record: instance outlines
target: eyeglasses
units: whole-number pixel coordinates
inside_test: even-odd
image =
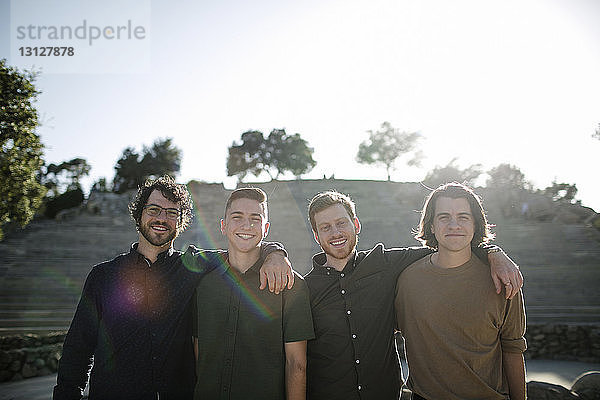
[[[154,204],[148,204],[143,207],[147,214],[152,217],[157,217],[161,214],[164,209],[166,218],[172,220],[177,220],[182,212],[178,209],[174,208],[164,208],[158,205]]]

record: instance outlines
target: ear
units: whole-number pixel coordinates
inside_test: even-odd
[[[317,232],[313,230],[313,235],[314,239],[317,243],[318,244],[320,245],[318,236]]]
[[[360,232],[361,230],[361,225],[359,220],[356,216],[354,219],[355,234],[356,232],[357,236]]]
[[[263,239],[266,238],[266,237],[268,234],[270,226],[270,224],[271,223],[267,222],[265,224],[264,230]]]
[[[225,223],[224,219],[221,219],[220,222],[220,229],[222,234],[225,235]]]

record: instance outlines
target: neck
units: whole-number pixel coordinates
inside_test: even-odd
[[[342,271],[345,267],[350,259],[354,257],[356,251],[352,251],[350,255],[343,259],[341,259],[335,258],[326,253],[326,261],[325,266],[331,267],[338,271]]]
[[[445,249],[439,249],[437,253],[432,254],[432,262],[436,265],[443,268],[454,268],[464,264],[470,260],[471,256],[471,247],[465,247],[467,248],[457,251],[453,251]]]
[[[166,251],[172,247],[173,243],[172,241],[162,246],[156,246],[151,244],[147,242],[144,238],[140,237],[138,244],[137,251],[150,261],[152,263],[156,262],[158,255],[163,252]]]
[[[229,263],[231,267],[242,273],[244,273],[258,261],[260,257],[260,247],[259,247],[249,252],[240,252],[233,250],[229,249],[228,253]]]

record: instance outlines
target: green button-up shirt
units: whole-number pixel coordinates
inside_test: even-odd
[[[285,399],[285,343],[313,339],[314,335],[307,285],[300,276],[296,275],[294,287],[277,295],[266,290],[259,290],[259,268],[262,264],[262,259],[243,274],[239,273],[224,260],[221,266],[205,276],[197,288],[195,307],[196,311],[195,335],[198,339],[197,383],[194,398],[199,399]]]

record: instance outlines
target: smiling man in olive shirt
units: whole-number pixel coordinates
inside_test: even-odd
[[[355,251],[361,226],[356,214],[354,202],[347,196],[336,192],[324,192],[316,195],[309,204],[309,217],[315,238],[324,252],[313,256],[313,268],[305,278],[310,291],[310,298],[316,339],[308,341],[308,381],[307,392],[309,400],[390,400],[399,398],[401,385],[400,368],[394,341],[395,316],[394,311],[395,286],[398,276],[409,265],[433,251],[425,248],[403,248],[385,249],[381,243],[368,251]],[[497,285],[497,292],[501,290],[500,280],[520,289],[522,278],[516,266],[501,251],[488,256],[492,264],[492,277]],[[475,249],[476,254],[485,258],[486,249]],[[512,297],[518,290],[508,292]]]
[[[228,250],[220,265],[203,279],[197,288],[195,333],[197,348],[197,381],[194,395],[195,399],[243,400],[248,399],[277,399],[300,400],[306,398],[306,341],[314,337],[307,286],[303,279],[297,275],[293,287],[278,295],[258,290],[261,242],[269,230],[266,193],[259,188],[241,188],[232,192],[226,204],[224,218],[221,222],[221,230],[228,240]]]

